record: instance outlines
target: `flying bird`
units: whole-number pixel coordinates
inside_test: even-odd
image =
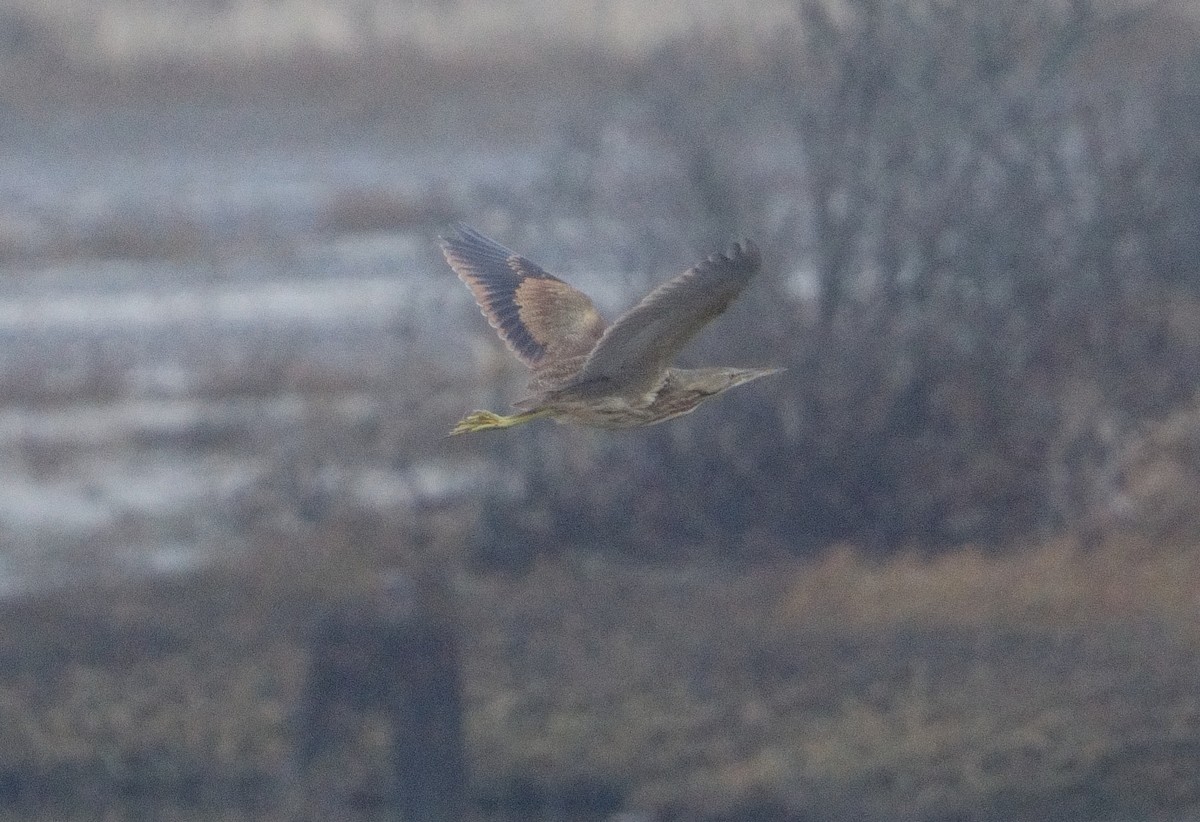
[[[586,295],[472,227],[458,224],[456,236],[440,237],[445,260],[472,292],[481,312],[513,353],[531,370],[530,396],[513,404],[520,412],[506,417],[489,411],[472,411],[452,429],[451,435],[510,427],[543,417],[586,426],[615,429],[653,425],[692,412],[700,403],[729,389],[784,369],[718,367],[686,369],[671,366],[677,354],[704,326],[727,309],[761,265],[759,249],[749,240],[733,245],[723,254],[714,254],[658,288],[608,326]]]

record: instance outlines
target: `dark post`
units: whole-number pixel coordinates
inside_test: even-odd
[[[331,751],[348,757],[343,737],[366,713],[385,718],[391,728],[392,784],[382,793],[392,801],[399,819],[438,822],[463,819],[467,774],[462,722],[463,713],[456,624],[445,584],[434,578],[390,572],[382,576],[377,589],[361,599],[334,611],[321,620],[312,638],[310,673],[300,709],[299,748],[302,770],[307,776],[318,759],[332,759]],[[329,795],[317,800],[328,804]]]

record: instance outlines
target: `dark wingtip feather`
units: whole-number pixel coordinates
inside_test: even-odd
[[[518,256],[511,250],[468,225],[460,222],[454,225],[456,235],[441,235],[439,239],[443,253],[457,253],[468,258],[474,258],[477,262],[504,263],[508,258]]]
[[[439,234],[437,239],[440,245],[444,248],[449,244],[461,242],[462,237],[472,230],[465,222],[457,221],[450,225],[449,230]]]
[[[525,258],[463,223],[455,225],[457,236],[440,237],[443,254],[452,268],[471,291],[484,316],[513,352],[532,368],[540,368],[548,356],[574,356],[588,352],[603,332],[604,323],[587,297]]]
[[[732,244],[727,253],[728,259],[732,262],[736,262],[742,260],[752,269],[757,269],[761,264],[761,254],[758,247],[752,240],[742,238],[739,242]]]
[[[743,239],[741,244],[745,255],[749,258],[756,267],[761,265],[761,253],[757,244],[753,241],[749,239]]]
[[[723,253],[719,252],[711,254],[706,260],[708,264],[714,266],[731,265],[746,269],[751,272],[757,271],[761,264],[761,254],[758,247],[752,240],[743,239],[729,245]]]

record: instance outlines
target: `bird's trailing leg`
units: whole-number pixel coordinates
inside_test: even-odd
[[[529,411],[509,416],[505,416],[484,410],[477,410],[470,413],[455,426],[450,432],[451,436],[488,430],[509,428],[545,416],[548,412],[544,410]]]

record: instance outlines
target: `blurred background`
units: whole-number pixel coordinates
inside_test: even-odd
[[[1200,7],[1192,0],[804,0],[636,2],[632,0],[1,0],[0,22],[0,819],[361,820],[1200,820]],[[782,365],[789,370],[659,427],[613,434],[541,423],[491,435],[444,438],[466,410],[507,407],[525,380],[440,256],[435,239],[461,219],[587,290],[610,319],[655,285],[742,235],[761,244],[766,266],[751,290],[684,355],[687,364]]]

